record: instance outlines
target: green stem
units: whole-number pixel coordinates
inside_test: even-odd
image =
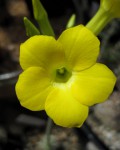
[[[95,16],[90,20],[86,26],[88,29],[89,29],[97,36],[102,30],[113,18],[109,13],[110,12],[105,11],[102,7],[100,7]]]
[[[45,148],[46,146],[45,150],[52,150],[51,139],[50,141],[51,135],[51,131],[53,123],[53,122],[49,117],[48,120],[46,130],[46,135],[45,133],[46,137],[46,141]]]

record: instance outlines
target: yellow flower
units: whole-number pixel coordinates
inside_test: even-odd
[[[111,17],[115,18],[113,17],[118,18],[120,17],[120,0],[101,0],[101,7],[107,12],[111,15]]]
[[[112,72],[104,65],[96,62],[99,52],[99,41],[97,37],[89,30],[85,27],[81,25],[65,30],[57,40],[50,36],[40,35],[32,37],[22,44],[20,48],[20,64],[24,71],[20,76],[18,81],[16,85],[16,92],[22,106],[34,111],[41,110],[45,110],[49,117],[52,118],[55,123],[61,126],[68,127],[80,127],[88,116],[89,106],[105,101],[111,93],[115,84],[116,78]]]

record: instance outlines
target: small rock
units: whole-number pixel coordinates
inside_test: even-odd
[[[119,130],[120,130],[120,93],[118,92],[114,92],[106,102],[96,105],[94,109],[95,113],[95,115],[103,124],[112,129]]]
[[[86,146],[86,150],[99,150],[93,142],[88,142]]]
[[[26,4],[24,0],[10,0],[7,6],[8,7],[8,11],[11,16],[16,17],[22,17],[30,15],[29,14]]]

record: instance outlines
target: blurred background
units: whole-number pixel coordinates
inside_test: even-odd
[[[24,26],[23,21],[24,16],[28,17],[36,26],[38,26],[33,17],[32,6],[31,0],[0,0],[0,150],[44,150],[42,145],[43,143],[43,138],[45,134],[45,129],[47,120],[47,116],[44,111],[33,112],[28,110],[24,108],[20,105],[15,93],[15,85],[21,70],[19,63],[19,47],[21,43],[25,41],[28,37],[26,35]],[[101,51],[100,56],[98,61],[103,63],[107,65],[116,75],[118,79],[116,85],[112,94],[109,98],[109,100],[104,103],[96,105],[91,108],[90,113],[88,118],[84,124],[81,129],[69,129],[60,127],[53,125],[51,136],[52,140],[54,144],[55,150],[120,150],[120,19],[115,19],[105,27],[105,28],[98,37],[101,42]],[[76,24],[86,24],[95,14],[99,7],[99,0],[42,0],[41,1],[48,13],[49,18],[57,38],[65,28],[68,20],[73,13],[77,14],[76,15]]]

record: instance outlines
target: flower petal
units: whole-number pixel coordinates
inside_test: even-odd
[[[56,124],[65,127],[80,127],[83,123],[87,117],[88,115],[88,107],[79,103],[78,101],[73,98],[70,92],[65,88],[55,88],[49,95],[45,103],[45,109],[49,117],[50,116]]]
[[[61,44],[54,39],[53,37],[40,35],[37,35],[30,38],[20,46],[20,62],[21,66],[23,69],[27,69],[28,67],[37,66],[41,66],[47,68],[45,67],[52,69],[51,67],[58,65],[61,65],[61,63],[65,62],[63,61],[65,57],[63,49]]]
[[[113,90],[116,81],[116,77],[115,76],[110,69],[106,66],[102,64],[96,63],[95,65],[90,68],[75,74],[74,76],[75,80],[71,88],[74,96],[79,102],[85,105],[90,106],[94,104],[102,102],[106,100]]]
[[[45,101],[47,96],[51,89],[50,82],[50,80],[46,74],[46,71],[43,69],[39,67],[30,67],[22,73],[19,77],[18,81],[16,85],[16,93],[20,101],[21,105],[31,110],[43,110],[44,108]]]
[[[84,69],[88,68],[94,64],[95,64],[97,58],[99,53],[99,45],[100,43],[98,39],[92,32],[82,25],[80,25],[66,30],[62,33],[58,40],[63,46],[64,47],[67,59],[68,67],[72,67],[75,71],[85,70]]]

